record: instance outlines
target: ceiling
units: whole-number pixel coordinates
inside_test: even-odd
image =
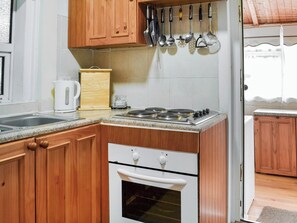
[[[297,23],[297,0],[243,0],[243,20],[245,26],[254,26],[278,24]]]

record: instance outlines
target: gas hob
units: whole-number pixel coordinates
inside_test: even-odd
[[[214,117],[220,113],[211,110],[207,108],[202,110],[195,111],[191,109],[167,109],[159,107],[150,107],[140,110],[132,110],[126,113],[113,116],[113,118],[126,119],[132,120],[147,121],[166,123],[174,124],[197,125]]]

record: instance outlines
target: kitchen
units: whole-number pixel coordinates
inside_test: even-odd
[[[133,108],[142,108],[151,106],[201,108],[209,108],[229,114],[228,125],[238,129],[237,124],[232,122],[233,118],[237,111],[231,116],[232,105],[231,86],[232,81],[236,82],[239,80],[231,80],[232,68],[238,75],[240,63],[235,63],[231,67],[233,43],[238,49],[235,53],[240,53],[239,41],[232,41],[232,49],[230,41],[238,38],[239,32],[235,32],[238,24],[229,18],[237,16],[237,5],[233,2],[220,2],[214,3],[214,10],[218,19],[218,30],[217,34],[221,43],[221,49],[217,54],[204,56],[189,53],[188,48],[180,49],[172,56],[169,51],[162,54],[158,49],[145,47],[137,48],[104,49],[100,50],[76,49],[68,50],[67,41],[67,17],[68,13],[67,1],[51,2],[44,1],[38,6],[26,6],[32,11],[32,7],[40,8],[41,12],[37,20],[31,19],[40,22],[37,41],[34,50],[32,61],[38,59],[38,66],[32,62],[32,67],[26,66],[25,78],[17,79],[20,83],[14,82],[13,90],[18,90],[21,85],[23,91],[14,94],[18,97],[14,101],[19,101],[23,104],[1,105],[1,115],[13,114],[17,111],[30,112],[35,111],[44,112],[53,110],[52,82],[67,75],[71,79],[78,79],[78,69],[83,68],[88,68],[95,65],[104,68],[112,68],[111,78],[113,93],[117,95],[126,95],[129,105]],[[239,219],[239,209],[238,202],[240,192],[234,189],[239,183],[239,168],[228,168],[234,172],[230,174],[228,190],[233,192],[228,194],[231,198],[229,208],[230,222]],[[240,147],[232,146],[230,142],[228,155],[232,166],[238,167],[239,160],[238,155]],[[199,4],[194,6],[194,23],[193,28],[197,38],[198,23],[197,18]],[[233,137],[229,134],[229,142],[236,141],[237,137]],[[39,4],[34,1],[25,1],[29,4]],[[204,4],[205,14],[208,4]],[[31,86],[35,81],[36,89]],[[186,34],[189,26],[185,25]],[[30,71],[35,70],[35,77]],[[207,19],[204,24],[207,30]],[[28,17],[35,14],[27,13]],[[186,8],[184,13],[186,18],[187,13]],[[140,58],[148,58],[141,61]],[[239,97],[238,93],[233,95]],[[27,41],[32,40],[28,37]],[[33,50],[29,48],[24,50]],[[202,72],[195,72],[197,70]]]

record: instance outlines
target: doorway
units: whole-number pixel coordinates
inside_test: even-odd
[[[275,221],[279,223],[286,222],[297,222],[297,174],[296,165],[297,157],[296,153],[297,103],[297,67],[296,63],[297,53],[297,4],[290,0],[276,1],[243,0],[244,44],[244,130],[244,192],[243,219],[252,222],[272,223]]]

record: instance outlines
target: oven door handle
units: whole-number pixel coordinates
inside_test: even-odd
[[[133,173],[123,169],[119,169],[117,170],[118,174],[124,175],[128,177],[141,180],[158,183],[166,184],[179,185],[183,186],[187,184],[187,181],[183,179],[176,179],[162,178],[150,176]]]

